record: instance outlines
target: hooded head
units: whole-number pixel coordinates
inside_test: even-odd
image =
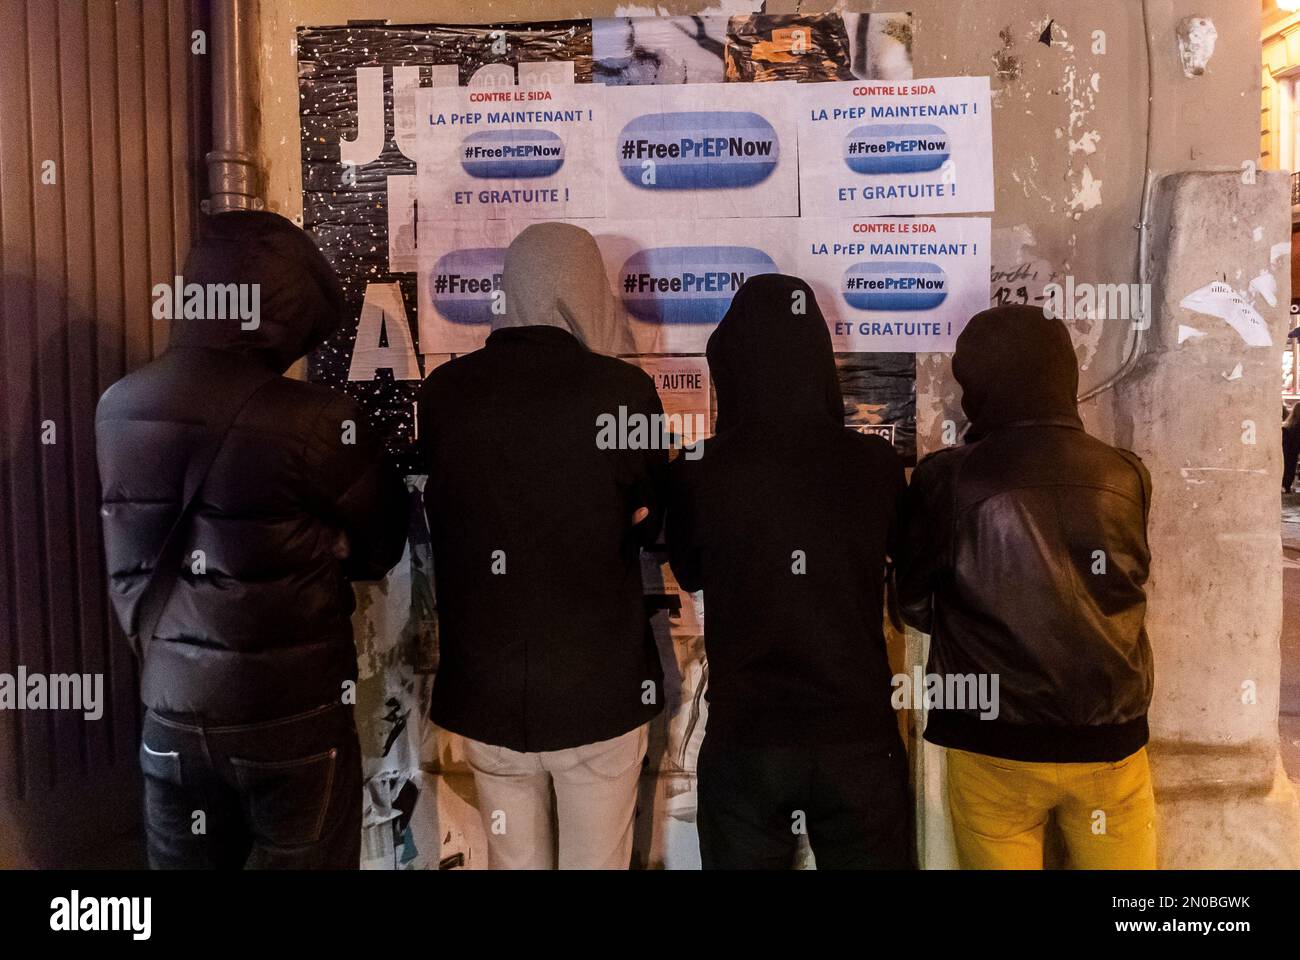
[[[505,313],[491,315],[491,329],[544,325],[566,329],[591,351],[613,356],[633,352],[633,344],[625,313],[609,289],[603,260],[593,237],[586,230],[569,224],[541,223],[527,226],[506,249],[503,278]]]
[[[823,416],[843,425],[843,403],[830,335],[812,289],[801,279],[779,274],[765,274],[749,278],[735,295],[728,310],[708,340],[707,357],[717,396],[719,433],[749,419],[798,416]]]
[[[216,348],[249,356],[282,372],[334,333],[341,323],[345,306],[339,280],[311,238],[291,221],[266,211],[231,211],[207,217],[187,259],[182,280],[185,286],[240,284],[244,303],[256,302],[256,317],[244,322],[239,316],[174,319],[170,343],[177,345]],[[250,299],[255,289],[256,301]]]
[[[1007,306],[983,311],[972,318],[958,338],[953,363],[953,374],[962,389],[962,407],[971,425],[966,440],[976,440],[1002,425],[1021,420],[1066,419],[1080,424],[1077,412],[1078,366],[1069,331],[1060,320],[1047,317],[1039,307]]]

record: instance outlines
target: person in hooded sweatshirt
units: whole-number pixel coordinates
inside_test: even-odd
[[[1284,404],[1283,413],[1283,462],[1282,493],[1291,494],[1298,462],[1300,458],[1300,403],[1295,403],[1288,412]]]
[[[684,590],[704,590],[709,719],[698,762],[698,831],[704,869],[786,869],[792,867],[800,832],[807,833],[818,868],[906,868],[910,859],[907,768],[891,698],[891,676],[883,632],[887,555],[905,482],[903,463],[886,440],[847,429],[830,336],[812,290],[800,279],[771,273],[745,281],[707,343],[707,359],[717,398],[716,435],[672,461],[666,533],[672,569]]]
[[[663,708],[663,673],[643,601],[639,548],[657,538],[662,516],[660,489],[667,451],[645,447],[662,407],[652,380],[643,371],[608,354],[631,352],[630,331],[609,289],[600,254],[591,235],[576,226],[545,222],[524,228],[506,251],[502,284],[505,312],[494,316],[485,347],[437,367],[424,382],[419,399],[419,434],[429,478],[424,492],[439,600],[440,663],[432,694],[431,717],[439,726],[463,736],[487,836],[489,868],[628,869],[637,789],[647,745],[647,722]],[[644,424],[640,442],[600,443],[600,425],[607,416]]]
[[[243,316],[176,319],[164,354],[111,386],[97,405],[96,434],[110,598],[141,662],[140,692],[145,709],[141,750],[149,859],[154,868],[358,868],[362,793],[361,764],[349,693],[358,675],[350,617],[355,603],[349,580],[378,579],[399,560],[405,541],[408,499],[400,477],[385,468],[358,404],[339,392],[280,374],[338,328],[344,308],[340,287],[330,267],[308,236],[289,221],[268,212],[240,211],[208,217],[184,267],[184,284],[237,284],[256,309]],[[153,570],[173,527],[181,548],[170,572]],[[157,599],[153,630],[141,618],[146,592]],[[199,462],[209,464],[205,476],[193,476]]]
[[[932,636],[927,673],[943,677],[945,689],[982,690],[993,697],[953,697],[930,710],[924,738],[948,749],[948,795],[960,864],[966,868],[1042,868],[1045,826],[1053,818],[1065,840],[1069,865],[1080,868],[1155,868],[1154,803],[1146,749],[1154,667],[1144,624],[1150,554],[1146,534],[1152,482],[1139,457],[1086,434],[1076,409],[1077,365],[1068,329],[1038,308],[1012,305],[976,314],[958,338],[952,366],[970,426],[962,446],[935,452],[918,463],[908,492],[904,539],[898,555],[898,590],[905,620]]]

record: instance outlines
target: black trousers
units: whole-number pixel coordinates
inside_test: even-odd
[[[893,749],[881,751],[859,744],[736,749],[713,744],[706,733],[698,764],[698,829],[703,869],[790,869],[796,852],[799,832],[806,831],[818,869],[905,869],[911,865],[910,803],[905,752],[899,742]]]
[[[1283,429],[1283,450],[1284,470],[1282,480],[1282,487],[1285,492],[1290,492],[1295,478],[1297,467],[1297,460],[1300,455],[1300,429],[1291,430]]]
[[[144,774],[145,817],[150,865],[155,869],[358,869],[360,858],[362,779],[360,749],[350,706],[331,704],[275,721],[241,725],[203,725],[146,712],[139,760]]]

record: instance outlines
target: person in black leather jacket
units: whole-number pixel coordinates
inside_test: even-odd
[[[1087,434],[1076,411],[1077,365],[1067,327],[1034,307],[989,309],[973,318],[958,339],[953,367],[970,427],[962,446],[933,453],[917,464],[905,502],[904,535],[896,558],[900,604],[909,623],[932,636],[927,674],[938,679],[924,737],[950,749],[948,786],[960,861],[967,867],[1042,867],[1042,834],[1052,816],[1065,837],[1071,865],[1093,867],[1154,867],[1154,807],[1145,748],[1154,668],[1144,624],[1149,559],[1146,526],[1151,496],[1150,476],[1138,457]]]
[[[362,792],[360,756],[350,703],[357,670],[351,623],[354,600],[350,580],[379,579],[399,560],[405,543],[409,501],[402,478],[386,467],[357,402],[324,386],[278,375],[331,334],[342,320],[344,305],[338,281],[311,239],[288,220],[267,212],[239,211],[209,217],[184,267],[184,285],[234,285],[257,315],[175,318],[165,353],[111,386],[97,405],[96,434],[110,600],[141,662],[140,689],[146,711],[141,749],[150,863],[156,867],[359,867]],[[188,465],[211,441],[240,383],[259,384],[230,425],[182,528],[180,560],[153,630],[143,627],[137,610],[168,532],[180,515]]]

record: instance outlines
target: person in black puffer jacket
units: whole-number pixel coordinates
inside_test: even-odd
[[[1015,305],[977,314],[958,338],[952,368],[970,425],[962,446],[933,453],[917,465],[906,500],[905,530],[898,557],[899,595],[905,619],[931,636],[926,693],[939,695],[928,714],[925,739],[948,748],[948,793],[959,860],[967,867],[1042,869],[1045,823],[1055,818],[1072,866],[1090,868],[1154,868],[1154,802],[1146,750],[1153,679],[1152,653],[1145,629],[1145,589],[1151,558],[1146,534],[1152,482],[1139,457],[1087,434],[1076,411],[1077,363],[1067,327],[1038,308]]]
[[[379,579],[399,560],[405,539],[408,498],[401,478],[386,468],[357,403],[337,391],[278,375],[333,333],[345,307],[338,281],[310,237],[287,220],[269,212],[239,211],[209,217],[185,265],[184,284],[236,284],[259,294],[255,319],[176,319],[164,354],[107,389],[95,415],[104,536],[111,603],[141,662],[141,695],[146,711],[141,749],[150,858],[154,867],[358,867],[362,774],[348,691],[357,674],[350,616],[355,605],[350,580]],[[154,563],[183,507],[187,467],[207,447],[240,385],[260,382],[233,420],[180,527],[179,574],[160,578],[169,585],[149,636],[136,635]],[[193,829],[201,813],[205,830]]]

